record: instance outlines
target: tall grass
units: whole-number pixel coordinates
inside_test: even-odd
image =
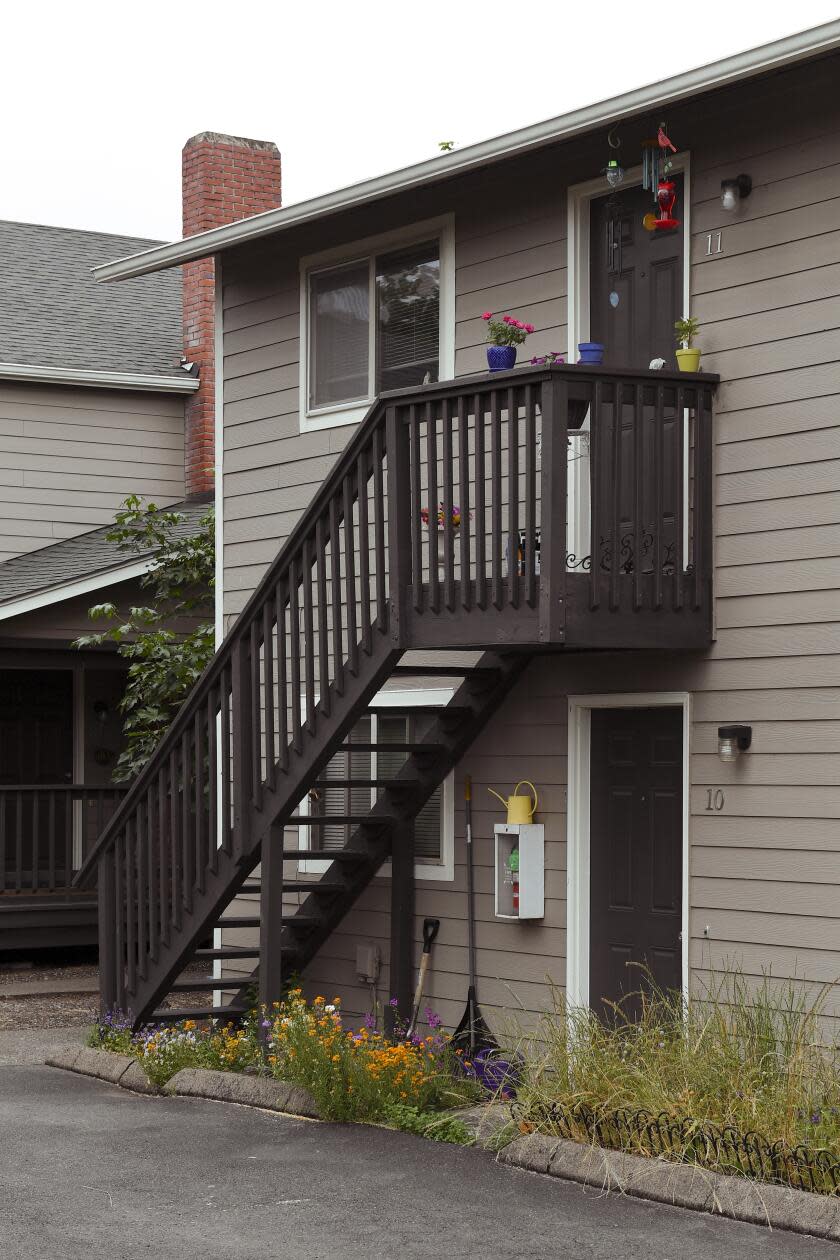
[[[617,1006],[610,1021],[602,1022],[589,1010],[570,1006],[559,991],[553,991],[553,1008],[519,1044],[523,1065],[518,1095],[521,1112],[530,1126],[552,1132],[551,1103],[568,1108],[582,1105],[601,1116],[620,1108],[695,1120],[698,1125],[731,1126],[742,1133],[759,1132],[770,1141],[832,1150],[840,1160],[840,1044],[826,1040],[823,1012],[827,989],[813,1001],[793,983],[778,989],[766,978],[758,984],[733,971],[717,976],[706,990],[689,999],[649,990],[642,994],[640,1016],[632,1021]]]

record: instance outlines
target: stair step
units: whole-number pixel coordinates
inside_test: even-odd
[[[285,860],[307,860],[347,862],[355,862],[368,860],[370,855],[364,851],[339,849],[295,849],[283,848],[283,856]]]
[[[415,786],[420,780],[415,777],[402,777],[398,779],[391,776],[391,778],[341,778],[316,780],[313,787],[325,789],[330,787],[371,788],[399,788]]]
[[[318,881],[294,880],[284,880],[282,885],[283,891],[308,893],[326,892],[333,893],[345,890],[348,885],[338,880],[322,880]]]
[[[220,990],[237,990],[251,982],[248,976],[222,978],[204,977],[192,981],[186,980],[180,980],[170,985],[169,993],[186,992],[194,992]]]
[[[284,880],[282,884],[283,891],[308,893],[319,892],[332,894],[346,889],[347,885],[343,882],[338,880],[325,880]],[[261,885],[257,883],[247,885],[240,890],[240,894],[244,892],[257,895],[261,893]]]
[[[260,916],[244,916],[236,915],[229,917],[225,916],[221,918],[218,923],[218,927],[229,928],[242,928],[259,927],[260,923]]]
[[[464,716],[472,715],[473,710],[468,706],[448,704],[444,705],[411,705],[407,706],[391,705],[371,705],[365,712],[373,714],[391,716],[413,716],[417,714],[441,716],[446,715],[451,716],[455,715]]]
[[[341,751],[364,752],[403,752],[411,754],[438,753],[446,746],[436,743],[397,743],[354,743],[341,745]]]
[[[149,1022],[156,1023],[176,1023],[189,1019],[199,1021],[214,1018],[236,1020],[242,1015],[247,1013],[247,1007],[241,1006],[221,1006],[205,1008],[175,1008],[171,1010],[163,1009],[152,1012]]]
[[[194,952],[193,958],[197,960],[233,960],[259,957],[259,946],[253,948],[232,946],[218,947],[199,949]]]
[[[309,928],[320,925],[323,921],[322,916],[314,913],[305,913],[297,911],[283,916],[283,926],[303,928]]]
[[[485,666],[453,665],[396,665],[391,672],[391,676],[414,676],[423,678],[436,677],[460,677],[465,679],[480,678],[489,678],[498,676],[499,672],[498,668]]]
[[[368,814],[338,814],[322,815],[315,814],[311,815],[294,815],[286,820],[286,825],[306,825],[313,826],[359,824],[364,824],[370,826],[382,827],[390,825],[397,821],[393,816],[380,814],[372,817]]]

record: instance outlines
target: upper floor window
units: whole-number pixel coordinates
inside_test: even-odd
[[[382,240],[383,248],[369,248],[363,253],[304,270],[304,346],[302,381],[305,399],[305,421],[312,427],[358,421],[375,396],[385,391],[433,382],[452,374],[451,354],[447,354],[448,343],[454,341],[454,312],[447,312],[447,286],[454,287],[447,258],[447,224],[437,224],[438,231],[399,244],[392,234]]]

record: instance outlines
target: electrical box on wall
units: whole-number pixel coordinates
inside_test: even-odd
[[[515,921],[544,918],[544,824],[518,824],[497,824],[494,829],[495,847],[495,914],[497,918]]]

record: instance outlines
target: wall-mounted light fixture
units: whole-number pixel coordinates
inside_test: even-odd
[[[740,753],[750,749],[752,738],[752,726],[736,724],[718,727],[718,754],[721,761],[725,763],[731,763],[736,761]]]
[[[746,174],[741,174],[734,178],[724,179],[721,183],[721,203],[724,210],[731,213],[738,209],[741,200],[749,196],[752,190],[752,178]]]
[[[107,703],[103,700],[97,700],[93,705],[93,712],[97,720],[100,724],[105,725],[108,719],[110,711]]]

